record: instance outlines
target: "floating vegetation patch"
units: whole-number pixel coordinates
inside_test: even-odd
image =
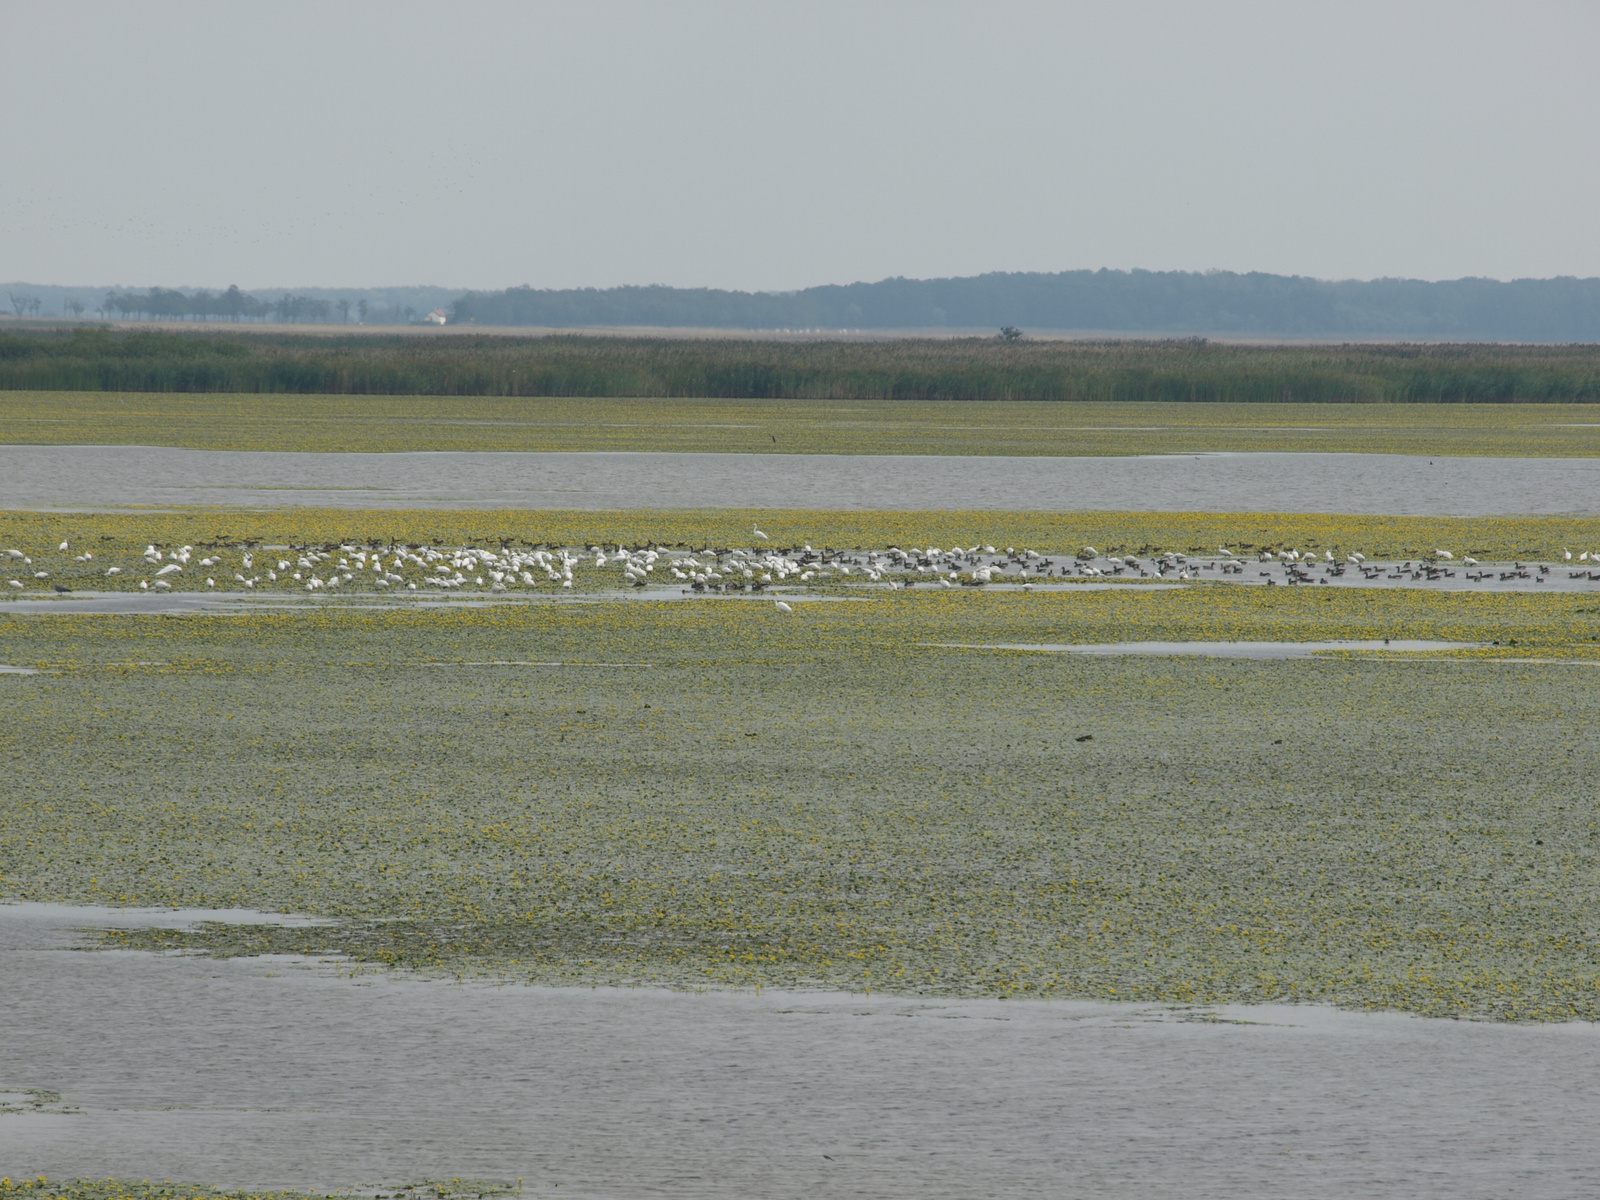
[[[10,1200],[225,1200],[371,1200],[490,1200],[521,1195],[520,1183],[464,1179],[419,1182],[401,1185],[345,1189],[329,1193],[248,1189],[227,1189],[205,1185],[111,1179],[50,1181],[43,1176],[31,1179],[0,1178],[0,1196]]]
[[[1549,1020],[1600,1017],[1600,846],[1591,776],[1600,738],[1600,673],[1515,659],[1600,660],[1593,597],[1211,588],[1096,592],[879,592],[860,603],[795,606],[653,602],[434,610],[322,608],[248,616],[0,618],[0,659],[50,669],[0,688],[0,892],[20,898],[120,905],[243,906],[340,918],[337,926],[298,930],[230,926],[110,934],[105,944],[236,953],[299,952],[435,975],[684,987],[776,985],[952,995],[1067,996],[1210,1003],[1288,998],[1450,1015]],[[929,644],[1368,640],[1386,637],[1481,643],[1485,648],[1388,662],[1347,655],[1293,661],[1104,657],[943,649]],[[527,670],[520,662],[649,663],[630,670]]]
[[[0,1082],[0,1116],[43,1113],[54,1114],[73,1114],[79,1111],[78,1106],[64,1102],[61,1093],[46,1089],[9,1087]]]

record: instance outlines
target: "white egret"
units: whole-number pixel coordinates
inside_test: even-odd
[[[792,614],[793,610],[790,605],[780,600],[774,602],[777,610],[782,613],[787,614]]]
[[[757,525],[753,523],[753,532],[756,537],[765,540],[770,540],[765,532],[761,531]]]

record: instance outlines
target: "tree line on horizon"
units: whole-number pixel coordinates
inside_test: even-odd
[[[1332,281],[1258,273],[1083,270],[1057,273],[994,273],[964,278],[921,280],[899,278],[778,293],[656,286],[601,289],[535,289],[529,286],[468,293],[455,302],[451,315],[456,323],[560,328],[620,326],[775,330],[990,329],[1001,327],[1124,334],[1560,342],[1600,342],[1600,278],[1499,281],[1475,278],[1436,282],[1414,280]]]
[[[288,293],[272,300],[263,300],[234,286],[217,293],[202,289],[187,293],[180,289],[152,287],[145,291],[108,291],[96,312],[104,318],[167,320],[302,323],[350,323],[352,312],[362,324],[372,316],[385,325],[412,321],[417,315],[414,307],[373,309],[365,298],[352,303],[349,299],[330,300]],[[66,302],[70,315],[81,316],[86,307],[80,303]]]
[[[1333,281],[1258,273],[1103,271],[996,273],[966,278],[919,280],[900,278],[787,292],[742,292],[708,288],[640,287],[469,291],[451,300],[443,289],[311,290],[267,300],[233,287],[217,292],[153,287],[144,291],[112,289],[96,300],[83,293],[58,298],[64,316],[82,318],[88,310],[103,319],[194,320],[263,323],[409,324],[434,304],[448,308],[452,324],[553,328],[715,328],[760,331],[1056,329],[1110,335],[1576,343],[1600,343],[1600,279],[1563,277],[1502,282],[1488,279]],[[40,299],[14,287],[8,295],[16,317],[40,316]]]

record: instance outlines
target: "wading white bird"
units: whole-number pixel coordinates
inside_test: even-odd
[[[753,524],[753,533],[758,538],[766,540],[770,540],[765,532],[761,531],[757,525]]]
[[[782,601],[775,601],[775,606],[778,611],[785,614],[792,614],[793,610],[790,605]]]

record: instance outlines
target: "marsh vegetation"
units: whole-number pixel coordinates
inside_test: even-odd
[[[1584,405],[1192,404],[1179,403],[971,402],[480,397],[0,391],[0,426],[10,444],[166,446],[208,450],[323,452],[465,451],[742,453],[749,454],[1083,456],[1262,451],[1470,456],[1600,457],[1600,418]]]
[[[1592,403],[1600,400],[1600,347],[1586,345],[1407,344],[1403,345],[1251,346],[1192,340],[1082,342],[994,338],[802,341],[584,336],[504,337],[463,333],[424,338],[388,335],[317,336],[255,333],[167,333],[78,328],[68,332],[0,333],[0,389],[135,392],[281,393],[533,397],[629,397],[852,400],[1302,403]]]
[[[0,677],[0,754],[12,784],[0,797],[0,890],[21,898],[305,911],[342,918],[337,928],[127,932],[115,944],[235,953],[336,951],[366,964],[547,982],[810,987],[952,995],[1077,996],[1174,1002],[1291,999],[1449,1015],[1549,1019],[1600,1016],[1600,954],[1593,939],[1600,852],[1591,787],[1600,674],[1593,666],[1594,602],[1590,599],[1210,588],[1206,591],[970,595],[886,593],[866,602],[813,605],[790,617],[740,602],[539,605],[441,611],[332,608],[245,616],[0,618],[0,660],[43,668],[41,675]],[[1107,658],[935,648],[928,643],[1362,639],[1386,636],[1502,644],[1502,648],[1395,661],[1353,654],[1284,661]]]

